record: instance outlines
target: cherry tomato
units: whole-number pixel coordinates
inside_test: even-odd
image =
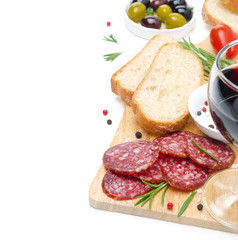
[[[211,44],[216,51],[219,52],[224,46],[233,41],[236,40],[235,34],[231,28],[223,24],[218,24],[213,27],[210,33],[210,40]],[[238,46],[233,46],[235,47],[231,47],[226,53],[226,57],[228,58],[232,58],[235,57],[238,53]]]

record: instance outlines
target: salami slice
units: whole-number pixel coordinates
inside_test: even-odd
[[[155,139],[154,140],[153,142],[157,144],[161,153],[173,156],[181,157],[185,158],[188,157],[186,152],[184,148],[185,140],[185,136],[187,132],[183,131],[179,132],[165,135]]]
[[[104,193],[109,197],[116,200],[128,200],[133,199],[140,195],[142,195],[146,193],[152,189],[151,187],[145,184],[138,179],[130,176],[127,176],[114,173],[108,170],[104,177],[102,183],[102,188]]]
[[[148,168],[148,169],[141,173],[139,173],[136,175],[135,176],[141,179],[142,180],[143,180],[150,183],[159,183],[163,181],[164,180],[162,174],[160,167],[159,161],[157,161],[153,164],[154,165]]]
[[[204,137],[191,133],[190,133],[185,136],[186,140],[186,145],[185,150],[186,148],[187,153],[191,159],[201,165],[211,169],[215,169],[218,170],[228,168],[234,163],[235,159],[235,154],[233,150],[226,144],[209,138]],[[197,148],[192,139],[203,149],[208,152],[208,153],[214,157],[220,161],[218,162],[207,155]]]
[[[116,145],[110,148],[105,152],[103,157],[103,161],[105,168],[112,171],[120,174],[133,175],[144,171],[154,164],[157,158],[158,154],[158,150],[152,142],[144,141],[134,141],[132,142],[128,142]]]
[[[209,169],[199,165],[190,159],[188,158],[182,158],[170,156],[166,155],[168,156],[163,157],[159,157],[159,161],[161,168],[162,173],[164,178],[169,184],[175,188],[186,191],[191,191],[202,186],[206,181],[208,178],[210,174],[210,170]]]

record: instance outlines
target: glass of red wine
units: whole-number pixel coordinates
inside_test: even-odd
[[[216,126],[225,139],[236,148],[238,145],[238,62],[233,61],[231,65],[227,66],[226,61],[226,55],[227,51],[232,51],[232,48],[238,48],[238,39],[228,44],[223,48],[220,51],[217,55],[209,76],[208,89],[208,99],[211,115]],[[238,229],[238,168],[231,168],[217,173],[211,177],[204,187],[203,192],[203,202],[208,213],[215,219],[221,223],[231,228]]]

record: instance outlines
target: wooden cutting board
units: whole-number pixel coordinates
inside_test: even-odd
[[[89,193],[89,201],[91,206],[95,208],[105,210],[129,214],[173,222],[207,228],[234,233],[238,233],[238,230],[234,230],[226,227],[211,218],[204,208],[198,212],[197,205],[202,202],[202,188],[198,189],[197,193],[182,216],[178,219],[177,214],[182,205],[189,195],[190,193],[179,191],[171,187],[168,189],[165,195],[165,203],[162,207],[161,200],[162,190],[153,199],[151,210],[149,210],[148,203],[143,206],[134,206],[134,205],[138,199],[126,201],[117,201],[107,197],[103,192],[101,187],[101,183],[106,171],[102,163],[95,177],[90,186]],[[141,128],[138,124],[130,107],[126,106],[120,123],[116,133],[112,141],[111,146],[128,141],[138,140],[135,136],[136,131],[140,131],[142,134],[142,140],[152,141],[157,135],[150,134]],[[190,117],[186,125],[183,129],[189,131],[202,135],[203,134],[196,126],[191,117]],[[213,53],[214,53],[208,38],[207,39],[196,45]],[[238,148],[231,146],[235,152],[237,157],[234,164],[238,164]],[[167,209],[167,202],[172,202],[174,206],[172,210]]]

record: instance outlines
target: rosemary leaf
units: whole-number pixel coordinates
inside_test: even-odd
[[[195,53],[200,59],[202,63],[204,71],[208,73],[210,73],[211,69],[216,58],[214,55],[201,48],[197,48],[190,40],[190,37],[188,42],[184,38],[182,43],[181,41],[177,42],[185,49],[189,50]],[[232,61],[228,59],[220,59],[220,62],[219,62],[221,69],[225,68],[233,64],[237,63],[236,61]]]
[[[216,161],[219,162],[219,160],[210,154],[205,150],[198,145],[193,138],[191,139],[197,148],[204,153]]]
[[[168,183],[164,181],[157,185],[148,183],[144,181],[141,181],[144,183],[152,187],[153,189],[149,192],[143,195],[137,197],[137,198],[141,198],[141,199],[137,201],[134,205],[136,206],[140,204],[141,204],[141,208],[142,207],[149,201],[149,209],[151,209],[152,201],[152,200],[157,193],[163,188],[168,185]]]
[[[164,189],[163,194],[162,192],[162,197],[161,201],[162,205],[164,204],[164,200],[165,194],[170,185],[168,184]]]
[[[143,183],[154,188],[157,188],[161,186],[161,184],[162,186],[164,182],[160,182],[162,183],[156,185],[154,184],[149,183],[143,180],[142,181]]]
[[[110,34],[112,35],[109,35],[109,37],[104,36],[103,40],[115,43],[119,43],[118,42],[114,35]]]
[[[106,62],[107,61],[111,61],[111,62],[117,58],[122,52],[119,52],[115,53],[107,54],[103,55],[103,56]]]
[[[146,10],[146,16],[153,16],[154,12],[154,11],[152,7],[148,7]]]
[[[177,217],[180,217],[186,209],[189,204],[193,198],[194,196],[197,192],[195,190],[187,199],[182,206],[178,214],[177,213]]]

